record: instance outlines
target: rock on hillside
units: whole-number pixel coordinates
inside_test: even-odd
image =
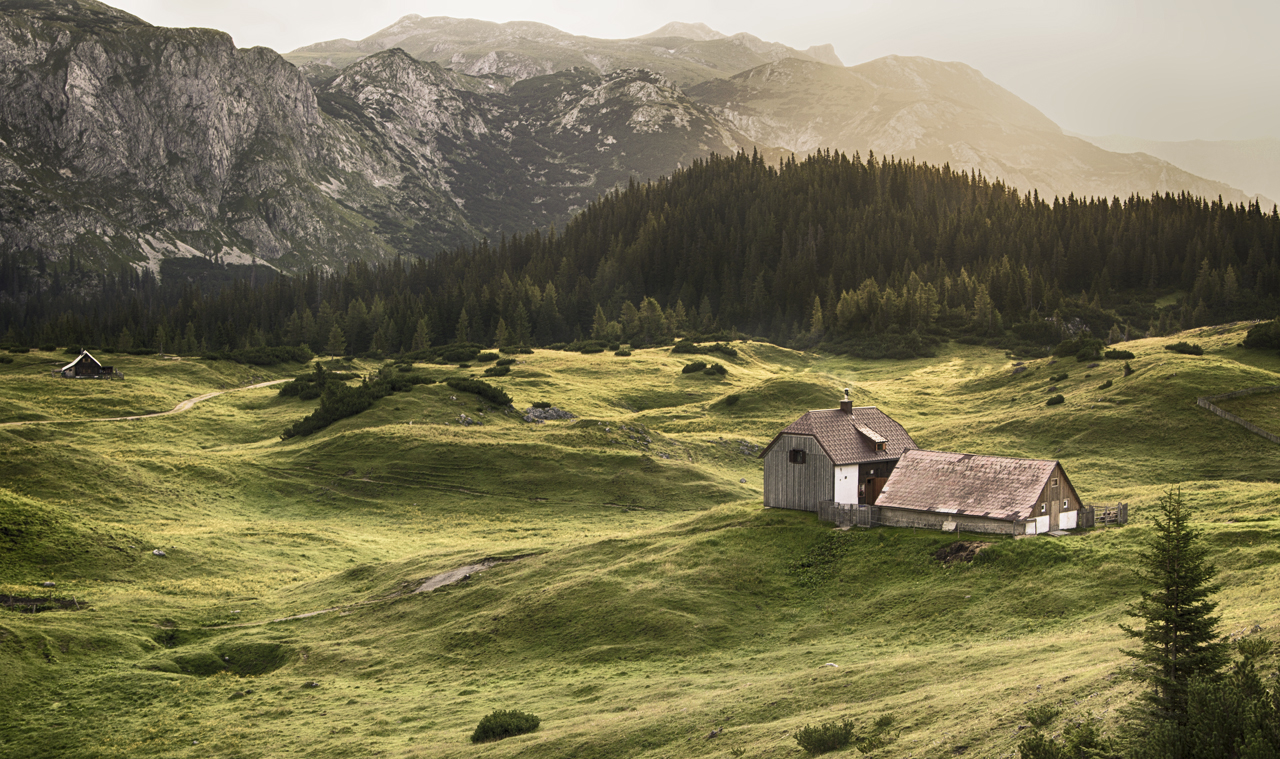
[[[1223,184],[1197,177],[1150,156],[1113,154],[1062,133],[1058,126],[1034,108],[965,64],[892,56],[844,69],[796,59],[767,64],[726,79],[708,81],[688,89],[688,94],[753,140],[801,152],[821,147],[894,156],[980,172],[1026,191],[1037,189],[1043,196],[1122,196],[1185,191],[1241,203],[1245,194]]]

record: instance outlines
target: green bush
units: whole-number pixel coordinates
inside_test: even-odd
[[[511,373],[511,366],[495,366],[497,365],[486,368],[483,375],[496,377],[503,376]]]
[[[1053,721],[1062,711],[1058,708],[1047,705],[1041,705],[1028,708],[1025,713],[1025,717],[1031,725],[1037,728],[1043,728]]]
[[[14,359],[9,356],[0,356],[0,364],[9,364],[13,363]]]
[[[495,365],[500,367],[505,366],[509,366],[515,363],[517,359],[509,358],[502,358],[498,359]]]
[[[1058,375],[1054,375],[1050,377],[1050,383],[1056,383],[1067,379],[1069,376],[1066,372]]]
[[[1101,339],[1081,335],[1075,338],[1063,341],[1054,348],[1053,355],[1061,357],[1075,356],[1078,362],[1101,359],[1105,344]]]
[[[1242,342],[1243,347],[1254,349],[1263,349],[1280,348],[1280,318],[1272,321],[1258,324],[1251,328]]]
[[[496,360],[500,357],[497,353],[491,352],[482,352],[478,354],[471,360],[476,363],[485,363]]]
[[[741,399],[741,394],[731,394],[724,397],[723,402],[725,406],[733,406],[737,404]]]
[[[632,355],[630,350],[623,349],[619,349],[614,351],[614,355],[621,357],[627,357]]]
[[[442,352],[440,357],[444,362],[457,364],[458,363],[474,361],[480,352],[474,348],[467,346],[454,346],[446,349]]]
[[[1103,354],[1105,359],[1122,359],[1126,360],[1135,358],[1135,354],[1126,350],[1108,350]]]
[[[727,368],[718,363],[706,367],[703,373],[712,376],[725,376],[727,373]]]
[[[310,361],[313,357],[311,350],[305,346],[293,347],[283,346],[250,348],[216,352],[206,354],[202,357],[207,360],[223,360],[258,366],[268,366],[284,363],[305,363]]]
[[[451,378],[446,381],[447,385],[457,391],[475,394],[498,406],[506,406],[511,405],[512,399],[506,392],[483,381],[460,378]]]
[[[1164,346],[1166,350],[1187,355],[1203,355],[1204,351],[1201,346],[1183,341]]]
[[[552,407],[552,404],[550,402],[542,401],[538,401],[531,404],[533,408],[538,409],[547,409]]]
[[[1103,390],[1111,388],[1113,386],[1113,382],[1111,379],[1107,379],[1102,385],[1100,385],[1098,389]]]
[[[682,369],[682,374],[690,374],[702,371],[707,368],[707,363],[700,361],[696,361],[686,365]]]
[[[830,722],[817,726],[807,725],[795,733],[795,740],[808,754],[815,755],[843,749],[853,741],[855,729],[853,722],[847,719],[838,723]]]
[[[9,353],[22,354],[26,354],[30,352],[30,348],[26,347],[14,346],[7,349]]]
[[[540,724],[540,719],[534,715],[514,710],[497,710],[482,718],[471,736],[471,742],[478,743],[496,741],[509,737],[534,732]]]
[[[1066,400],[1062,394],[1058,394],[1051,397],[1047,400],[1045,405],[1050,406],[1063,404]]]

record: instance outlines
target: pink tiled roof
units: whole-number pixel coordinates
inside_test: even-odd
[[[782,435],[805,435],[814,437],[835,466],[899,458],[905,450],[917,449],[916,445],[902,426],[875,407],[854,407],[850,414],[838,409],[809,411],[784,429],[760,455],[765,456]],[[885,451],[877,451],[876,442],[885,442]]]
[[[986,517],[1009,521],[1019,521],[1029,518],[1042,490],[1058,463],[1051,460],[1039,460],[919,450],[905,452],[897,464],[876,501],[879,506]]]

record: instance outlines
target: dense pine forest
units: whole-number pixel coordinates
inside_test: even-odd
[[[609,193],[577,216],[562,230],[537,231],[427,258],[350,265],[345,271],[274,277],[264,266],[240,279],[215,281],[189,276],[183,270],[88,272],[78,265],[74,250],[56,263],[9,250],[0,256],[0,343],[16,346],[79,346],[201,354],[271,346],[304,346],[317,353],[391,355],[455,343],[501,346],[601,343],[658,344],[682,335],[745,335],[798,346],[822,345],[867,356],[911,356],[948,337],[1030,351],[1088,331],[1109,341],[1238,319],[1275,317],[1280,310],[1280,215],[1253,204],[1240,206],[1188,196],[1044,200],[979,176],[921,164],[826,152],[773,166],[754,154],[711,158],[662,180]]]

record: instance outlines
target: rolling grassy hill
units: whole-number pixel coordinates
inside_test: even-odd
[[[1194,397],[1280,381],[1280,357],[1237,348],[1244,327],[1227,326],[1127,344],[1136,373],[1124,378],[1120,362],[1032,361],[1020,373],[1001,352],[955,345],[924,361],[859,361],[742,342],[725,379],[679,372],[686,360],[655,348],[624,357],[536,351],[498,380],[522,409],[541,399],[578,414],[575,420],[533,425],[442,384],[417,386],[307,438],[280,441],[279,432],[315,406],[265,389],[227,393],[182,414],[133,422],[88,422],[0,427],[0,598],[70,599],[69,608],[32,613],[0,610],[0,755],[112,757],[419,756],[799,756],[792,733],[806,724],[892,715],[899,736],[877,756],[1003,756],[1015,750],[1027,707],[1050,703],[1064,709],[1051,731],[1079,718],[1111,726],[1138,686],[1121,678],[1123,607],[1140,589],[1132,569],[1148,506],[1169,486],[1182,486],[1222,570],[1223,632],[1276,631],[1280,560],[1276,489],[1280,463],[1275,446],[1194,406]],[[922,447],[1061,459],[1087,502],[1130,501],[1132,525],[1068,538],[997,541],[970,564],[944,565],[932,556],[956,537],[896,528],[838,532],[804,513],[762,510],[759,447],[806,409],[833,406],[843,388],[901,421]],[[47,376],[59,356],[33,352],[0,367],[0,420],[88,418],[171,408],[184,398],[304,371],[295,365],[270,372],[214,362],[122,358],[126,382],[69,382]],[[529,710],[543,719],[536,733],[476,747],[467,740],[478,719],[494,709]],[[456,585],[414,595],[421,580],[490,557],[506,559]],[[1255,395],[1231,410],[1280,430],[1275,404]],[[1205,356],[1183,356],[1162,349],[1179,338],[1202,344]],[[439,379],[478,371],[426,366]],[[1044,399],[1060,391],[1067,403],[1046,408]]]

